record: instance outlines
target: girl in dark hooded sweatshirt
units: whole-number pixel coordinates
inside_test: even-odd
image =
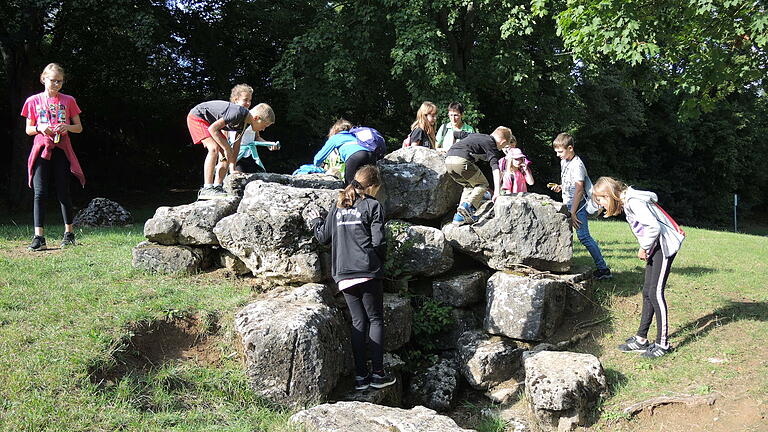
[[[383,286],[382,282],[384,258],[386,249],[384,234],[384,217],[382,207],[375,198],[381,183],[378,169],[372,165],[366,165],[358,170],[350,184],[340,193],[335,206],[331,208],[324,221],[317,211],[308,211],[315,236],[321,244],[331,243],[332,265],[332,276],[344,296],[352,317],[352,345],[356,372],[355,389],[362,390],[370,387],[383,388],[393,384],[397,381],[383,370]],[[372,342],[370,347],[372,370],[369,374],[365,353],[367,337]]]

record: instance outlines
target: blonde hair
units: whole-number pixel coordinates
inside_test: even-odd
[[[509,147],[516,147],[517,143],[516,137],[514,136],[509,128],[503,126],[499,126],[493,131],[491,135],[493,135],[503,139],[507,140]]]
[[[330,129],[328,134],[328,138],[329,138],[338,133],[342,131],[349,131],[353,126],[350,122],[342,118],[340,118],[332,125]]]
[[[239,84],[232,87],[230,98],[230,102],[235,102],[239,95],[243,93],[247,93],[251,95],[253,94],[253,88],[246,84]]]
[[[574,146],[574,140],[573,136],[567,133],[559,133],[553,142],[553,148],[565,148]]]
[[[40,82],[44,84],[44,80],[46,76],[50,73],[56,73],[61,74],[62,78],[66,76],[63,68],[57,63],[49,63],[43,70],[40,76]]]
[[[623,202],[621,197],[627,188],[626,184],[614,178],[604,176],[599,178],[592,187],[592,199],[594,200],[596,196],[606,197],[610,200],[608,206],[601,210],[605,212],[604,217],[616,216],[623,212]]]
[[[430,142],[430,147],[434,148],[436,140],[436,132],[435,125],[427,121],[427,115],[433,111],[437,116],[437,106],[433,103],[429,101],[424,101],[421,105],[417,112],[416,119],[411,126],[412,131],[418,127],[424,130],[428,135]]]
[[[339,193],[336,204],[338,208],[351,208],[358,199],[373,188],[381,184],[381,179],[379,169],[374,165],[366,165],[358,169],[353,180],[343,191]]]
[[[258,116],[261,120],[271,124],[275,124],[275,115],[273,110],[268,104],[264,103],[260,103],[254,107],[249,111],[254,118]]]

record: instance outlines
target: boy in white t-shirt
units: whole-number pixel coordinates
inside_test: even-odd
[[[576,231],[579,241],[585,246],[595,262],[597,268],[593,273],[593,277],[598,280],[611,278],[612,274],[604,259],[599,246],[590,234],[588,226],[587,209],[589,198],[585,192],[585,185],[591,185],[585,166],[580,157],[575,154],[573,137],[566,133],[560,133],[553,142],[553,147],[557,155],[561,160],[561,184],[548,185],[554,192],[561,192],[563,202],[570,210],[571,224]]]

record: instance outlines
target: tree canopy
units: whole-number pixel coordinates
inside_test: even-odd
[[[38,0],[9,2],[0,12],[0,48],[4,65],[0,74],[5,142],[11,143],[6,165],[5,199],[13,208],[28,201],[25,162],[31,138],[24,135],[19,111],[25,98],[42,89],[37,80],[44,65],[55,60],[68,72],[64,92],[75,96],[83,110],[84,133],[73,140],[89,181],[85,194],[197,185],[203,153],[191,147],[183,118],[191,107],[204,100],[228,98],[231,86],[245,82],[255,88],[254,103],[267,102],[275,109],[278,121],[263,134],[286,143],[281,150],[263,155],[268,168],[286,173],[311,159],[332,122],[339,117],[380,129],[393,147],[406,135],[419,105],[426,99],[437,103],[443,123],[448,102],[461,101],[467,108],[465,120],[487,133],[500,124],[512,128],[543,184],[558,177],[558,163],[549,145],[557,132],[571,131],[592,176],[613,175],[638,186],[655,190],[684,223],[718,223],[726,221],[732,193],[740,193],[746,207],[765,213],[768,176],[760,166],[768,151],[763,139],[767,128],[765,86],[768,15],[763,1],[659,0],[449,0],[434,3],[423,0],[329,1],[199,0],[155,1]]]

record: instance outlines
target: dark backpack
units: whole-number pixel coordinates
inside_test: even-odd
[[[355,127],[349,131],[358,139],[358,144],[375,155],[376,159],[382,159],[386,152],[386,144],[381,134],[375,129],[367,127]]]

